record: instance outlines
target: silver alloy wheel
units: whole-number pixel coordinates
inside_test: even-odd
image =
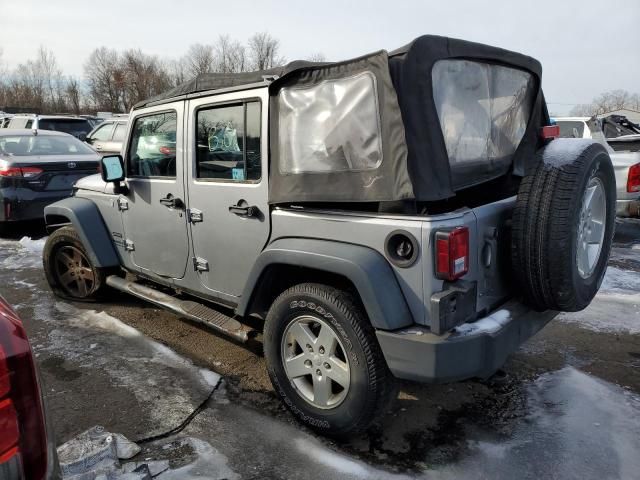
[[[348,356],[341,340],[332,328],[324,321],[316,317],[307,315],[302,315],[293,319],[286,328],[282,337],[281,355],[287,377],[302,398],[315,407],[322,409],[329,409],[337,407],[345,398],[349,390],[350,382],[350,370]]]
[[[585,279],[591,276],[599,260],[602,249],[604,239],[606,216],[606,194],[604,186],[601,180],[597,177],[591,178],[587,187],[583,198],[578,227],[577,248],[576,257],[578,272],[581,277]]]

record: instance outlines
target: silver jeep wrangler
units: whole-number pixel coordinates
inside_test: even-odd
[[[445,382],[492,375],[521,343],[541,329],[557,312],[583,310],[593,299],[605,274],[614,229],[615,179],[609,156],[602,146],[589,140],[557,139],[559,129],[550,122],[541,87],[541,65],[530,57],[488,46],[442,37],[424,36],[393,52],[382,51],[339,63],[294,62],[280,68],[254,73],[205,75],[133,107],[122,155],[103,157],[101,174],[77,182],[74,196],[46,207],[45,215],[49,233],[43,260],[47,279],[56,295],[73,300],[98,299],[107,287],[129,293],[243,342],[261,334],[270,377],[283,402],[301,422],[325,434],[347,435],[363,431],[381,414],[395,391],[393,377],[423,382]]]

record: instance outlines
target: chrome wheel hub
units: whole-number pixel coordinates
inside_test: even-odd
[[[583,198],[578,225],[577,246],[576,259],[578,271],[581,277],[586,279],[592,275],[599,260],[604,239],[606,216],[606,195],[603,183],[599,178],[593,177],[589,182]]]
[[[316,408],[328,409],[337,407],[344,399],[348,392],[351,380],[349,362],[342,341],[330,326],[323,320],[312,316],[302,315],[293,319],[286,328],[282,340],[282,360],[287,377],[301,397]]]

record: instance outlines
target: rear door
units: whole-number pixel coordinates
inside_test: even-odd
[[[223,298],[239,297],[254,262],[268,240],[270,228],[270,219],[268,202],[267,135],[268,118],[267,113],[268,97],[266,89],[257,89],[189,101],[188,130],[188,183],[191,232],[195,257],[195,268],[204,287]]]
[[[189,254],[185,208],[185,195],[183,169],[183,124],[184,102],[176,102],[147,109],[133,117],[125,157],[129,193],[120,197],[120,205],[125,233],[125,247],[131,254],[130,260],[140,271],[168,278],[183,278]]]

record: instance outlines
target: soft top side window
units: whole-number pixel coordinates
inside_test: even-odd
[[[174,110],[142,116],[136,118],[133,127],[133,131],[127,157],[127,170],[128,176],[139,177],[176,177],[176,148],[177,114]]]

